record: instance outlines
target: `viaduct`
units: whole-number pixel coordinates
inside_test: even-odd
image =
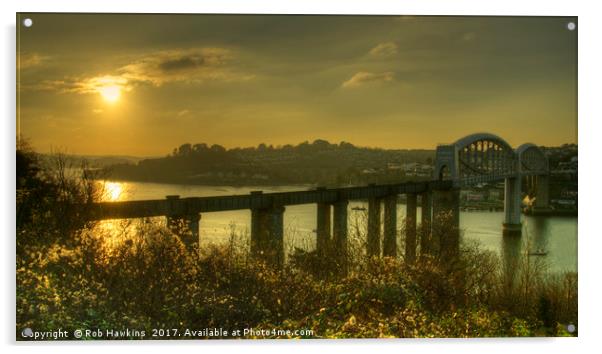
[[[246,195],[182,198],[167,195],[166,199],[95,203],[90,206],[89,220],[140,218],[166,216],[168,226],[184,225],[190,232],[180,237],[189,247],[199,242],[199,224],[202,213],[236,210],[251,210],[251,253],[280,266],[284,261],[284,234],[283,215],[287,206],[305,204],[317,204],[316,252],[326,255],[328,249],[335,249],[334,256],[347,259],[348,216],[348,203],[353,200],[368,200],[367,254],[371,256],[397,256],[397,233],[401,225],[397,225],[397,205],[399,195],[406,195],[405,239],[404,256],[406,262],[415,262],[418,246],[421,254],[431,254],[445,261],[453,258],[458,253],[460,237],[459,226],[460,189],[474,184],[504,181],[505,189],[503,235],[521,235],[521,178],[528,178],[537,185],[536,208],[548,208],[548,160],[541,150],[533,144],[524,144],[514,149],[501,138],[493,134],[481,133],[467,136],[451,144],[437,146],[434,175],[432,181],[336,188],[318,188],[313,190],[275,193],[252,192]],[[418,204],[422,210],[419,229],[417,225],[417,208]]]

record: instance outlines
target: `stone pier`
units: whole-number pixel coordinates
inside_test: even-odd
[[[433,192],[432,206],[433,210],[432,227],[432,241],[431,245],[435,255],[438,255],[442,263],[446,263],[454,259],[459,253],[460,232],[459,227],[459,197],[460,193],[459,189],[451,189],[449,190],[442,190]]]
[[[190,240],[184,242],[189,246],[193,247],[192,246],[196,245],[198,246],[200,242],[200,231],[199,233],[201,215],[197,213],[198,214],[189,214],[186,218],[187,226],[190,231],[191,235]]]
[[[549,175],[535,175],[536,181],[536,192],[535,209],[549,209]]]
[[[432,194],[429,192],[425,192],[420,194],[421,204],[421,217],[420,240],[420,254],[423,255],[431,254],[431,231],[432,209]]]
[[[405,259],[406,263],[414,263],[416,258],[416,230],[417,208],[417,196],[415,193],[407,194],[406,214],[405,225]]]
[[[520,236],[522,231],[521,220],[521,181],[520,177],[505,178],[505,192],[504,211],[503,234],[505,236]]]
[[[191,212],[190,213],[185,210],[179,210],[175,207],[171,209],[177,211],[166,216],[166,223],[168,228],[173,232],[178,235],[182,242],[189,248],[198,247],[199,241],[199,229],[201,216],[199,213]],[[180,198],[179,195],[170,195],[165,197],[169,202],[175,205]]]
[[[347,240],[348,236],[348,200],[339,200],[333,204],[333,233],[334,255],[339,265],[342,274],[347,274],[348,248]]]
[[[326,203],[317,203],[317,216],[316,239],[316,249],[320,257],[322,257],[327,255],[330,249],[331,239],[331,212],[332,208],[330,204]]]
[[[283,216],[285,209],[283,206],[274,206],[267,208],[255,208],[251,210],[251,254],[265,260],[269,263],[280,266],[284,263],[283,220]]]
[[[368,203],[368,216],[367,249],[367,253],[368,257],[379,257],[381,252],[380,248],[381,236],[381,198],[369,198]]]
[[[398,197],[395,193],[394,195],[390,195],[384,198],[384,228],[383,251],[383,255],[386,256],[395,257],[397,254],[397,203]]]

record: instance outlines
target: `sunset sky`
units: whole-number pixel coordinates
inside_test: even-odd
[[[347,141],[357,145],[390,148],[433,148],[439,143],[447,143],[474,132],[489,132],[502,136],[514,147],[528,141],[542,146],[577,142],[577,31],[568,31],[567,24],[575,18],[352,16],[283,16],[20,14],[18,21],[18,117],[21,136],[29,140],[35,149],[42,152],[58,149],[75,154],[152,156],[165,155],[183,143],[221,144],[226,147],[297,143],[320,138],[334,142]],[[27,29],[20,24],[23,18],[32,18],[33,26]]]

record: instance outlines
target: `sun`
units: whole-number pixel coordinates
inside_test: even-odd
[[[105,75],[91,78],[84,82],[84,87],[88,93],[98,93],[105,102],[109,104],[116,104],[121,98],[122,92],[131,90],[131,88],[128,84],[128,79],[118,76]]]
[[[118,85],[109,85],[107,86],[99,87],[98,90],[99,93],[104,100],[109,103],[115,103],[120,99],[121,93],[121,87]]]

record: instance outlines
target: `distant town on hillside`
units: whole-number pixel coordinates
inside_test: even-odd
[[[360,147],[347,142],[333,143],[318,139],[311,142],[306,141],[296,145],[275,146],[266,144],[250,147],[229,149],[217,144],[182,144],[164,157],[140,158],[129,156],[69,156],[77,164],[86,161],[90,170],[99,178],[128,181],[200,185],[257,185],[292,185],[299,184],[329,186],[364,185],[371,183],[393,183],[406,181],[431,179],[435,156],[435,150],[385,149]],[[541,147],[549,159],[551,172],[552,197],[562,200],[576,200],[577,187],[577,144],[566,144],[558,147]],[[463,199],[469,204],[489,200],[491,205],[498,205],[499,194],[503,196],[502,185],[477,187],[463,193]]]

